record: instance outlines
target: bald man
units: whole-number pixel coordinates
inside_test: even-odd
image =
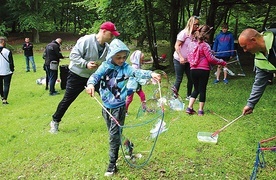
[[[276,72],[276,53],[275,55],[276,50],[273,46],[274,35],[271,31],[267,31],[263,33],[260,33],[254,29],[250,28],[243,30],[238,39],[239,45],[243,48],[244,52],[248,52],[255,55],[254,63],[256,70],[255,80],[253,84],[251,93],[246,105],[243,109],[243,114],[246,115],[252,113],[255,106],[258,102],[263,94],[267,84],[271,76],[271,73]]]
[[[50,68],[50,64],[53,62],[56,62],[58,66],[60,59],[63,59],[64,57],[61,52],[60,46],[62,43],[62,39],[60,38],[56,38],[58,39],[54,40],[46,46],[45,52],[46,52],[45,58],[45,62],[44,66],[49,80],[49,95],[52,96],[59,94],[55,89],[55,86],[58,75],[58,69],[56,69]]]

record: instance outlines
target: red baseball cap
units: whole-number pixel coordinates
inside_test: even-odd
[[[120,34],[116,29],[115,25],[111,22],[109,21],[105,22],[100,26],[100,29],[104,29],[109,31],[115,36],[119,36]]]

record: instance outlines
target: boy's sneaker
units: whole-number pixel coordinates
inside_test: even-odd
[[[198,112],[198,116],[203,116],[204,115],[204,111],[203,110],[199,110]]]
[[[215,81],[214,79],[214,84],[220,83],[218,82],[220,81],[216,79]]]
[[[115,163],[110,163],[108,166],[107,170],[104,175],[105,176],[112,176],[117,172],[117,168]]]
[[[59,123],[52,120],[50,123],[50,128],[49,132],[53,134],[54,134],[58,133],[58,129]]]
[[[226,79],[223,80],[224,84],[228,84],[228,80]]]
[[[192,109],[188,107],[186,110],[186,114],[187,113],[191,115],[192,115],[197,112]]]

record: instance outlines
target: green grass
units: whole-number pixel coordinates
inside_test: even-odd
[[[10,104],[5,106],[0,106],[0,179],[105,179],[103,175],[106,169],[108,161],[108,136],[105,123],[101,115],[101,107],[84,92],[75,100],[66,113],[60,125],[60,131],[56,136],[48,133],[51,117],[64,93],[60,88],[59,84],[55,86],[62,94],[51,98],[43,85],[37,85],[35,80],[45,75],[43,68],[42,52],[36,51],[35,58],[37,66],[37,72],[25,73],[24,58],[22,54],[14,54],[15,68],[8,100]],[[202,117],[195,115],[190,117],[184,112],[171,112],[166,107],[165,120],[170,130],[160,135],[152,156],[148,164],[142,168],[138,169],[130,167],[123,159],[120,152],[119,167],[119,173],[111,179],[249,179],[253,168],[256,152],[257,144],[260,140],[275,136],[275,101],[274,96],[276,92],[275,85],[268,86],[265,93],[256,108],[253,114],[243,117],[219,134],[218,144],[201,143],[197,139],[197,133],[203,131],[212,132],[224,126],[226,122],[217,116],[207,112],[211,110],[231,121],[239,116],[251,90],[254,75],[249,67],[246,72],[246,77],[240,77],[230,78],[230,82],[227,86],[221,83],[216,85],[212,84],[213,76],[208,84],[207,99],[205,108],[206,114]],[[266,166],[258,174],[258,179],[276,179],[276,157],[274,152],[265,152]],[[130,116],[126,118],[126,123],[134,119],[139,105],[139,99],[136,94],[130,108]],[[186,77],[184,78],[180,94],[183,98],[186,93]],[[144,90],[150,94],[152,90],[145,86]],[[170,74],[170,81],[174,82],[174,75]],[[63,60],[62,64],[68,64],[69,60]],[[197,102],[194,109],[198,108]],[[70,52],[64,52],[66,56]],[[267,143],[271,146],[276,144]]]

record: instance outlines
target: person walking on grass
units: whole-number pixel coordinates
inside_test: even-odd
[[[100,87],[99,91],[104,107],[102,111],[102,114],[106,123],[109,134],[109,164],[104,176],[110,176],[114,175],[117,171],[116,163],[118,159],[119,148],[121,141],[120,133],[120,128],[113,119],[112,116],[116,119],[121,126],[123,126],[125,120],[126,108],[125,104],[126,102],[127,90],[126,85],[129,77],[134,77],[138,79],[148,79],[153,78],[160,81],[161,75],[148,70],[136,69],[131,66],[125,62],[130,52],[127,46],[121,41],[115,38],[110,44],[110,51],[107,56],[106,61],[102,63],[95,73],[91,75],[87,83],[86,92],[91,96],[95,96],[95,86],[100,83]]]
[[[23,49],[26,63],[26,72],[30,72],[30,61],[32,65],[33,72],[36,72],[36,65],[34,60],[33,51],[33,44],[31,43],[29,38],[27,37],[26,36],[25,41],[22,48]]]
[[[225,61],[229,61],[234,54],[234,39],[233,34],[229,31],[228,30],[229,28],[227,23],[223,23],[221,27],[222,28],[220,32],[216,37],[212,48],[213,50],[216,54],[215,56],[220,59],[222,59]],[[214,80],[214,84],[215,84],[219,83],[222,66],[218,64],[216,74],[216,79]],[[227,68],[224,67],[223,70],[223,76],[224,76],[223,80],[224,84],[228,84],[227,73]]]
[[[238,39],[239,44],[241,48],[243,48],[244,52],[248,52],[255,55],[254,63],[255,67],[255,74],[256,72],[255,78],[249,98],[245,107],[243,108],[242,113],[244,115],[251,114],[257,103],[258,103],[264,92],[272,73],[276,71],[276,55],[275,37],[274,33],[276,33],[276,29],[271,29],[260,34],[257,30],[250,28],[247,29],[243,30]]]
[[[50,133],[57,133],[59,129],[59,124],[62,118],[67,110],[71,104],[85,88],[88,79],[93,72],[95,72],[99,65],[105,60],[109,47],[108,43],[115,37],[113,36],[119,36],[120,34],[116,29],[115,25],[111,22],[106,22],[101,25],[98,33],[94,34],[86,35],[77,40],[76,44],[71,51],[69,56],[70,60],[69,69],[67,80],[65,93],[63,98],[58,105],[56,111],[52,116],[52,120],[50,123]]]
[[[198,28],[194,35],[195,36],[195,40],[190,43],[188,47],[188,60],[190,64],[192,81],[194,85],[194,91],[192,92],[186,112],[187,113],[191,115],[197,112],[193,109],[194,103],[198,95],[199,95],[199,106],[198,115],[203,117],[204,113],[204,107],[206,99],[206,93],[208,81],[210,73],[210,66],[211,64],[215,65],[219,65],[226,66],[226,62],[224,60],[216,58],[213,54],[210,46],[207,42],[209,41],[209,36],[212,29],[212,28],[207,25],[203,25]]]
[[[14,70],[14,64],[12,52],[8,49],[6,47],[6,41],[7,41],[5,37],[0,37],[0,93],[3,105],[9,104],[7,100],[8,98],[10,86],[11,81]]]
[[[56,38],[58,39],[54,40],[46,46],[45,53],[46,51],[45,58],[45,62],[44,66],[46,70],[47,75],[46,76],[46,81],[48,76],[49,84],[49,94],[50,96],[54,96],[59,94],[60,93],[56,91],[55,88],[56,81],[58,77],[58,65],[61,59],[66,58],[62,55],[60,47],[62,43],[62,39],[60,38]]]
[[[147,81],[143,79],[138,82],[136,77],[130,77],[128,82],[127,84],[128,94],[126,102],[126,115],[128,115],[128,109],[131,102],[133,101],[134,93],[135,92],[139,95],[142,106],[142,107],[145,111],[146,105],[146,99],[144,91],[142,89],[142,85],[145,85]],[[133,52],[130,57],[130,62],[132,63],[132,67],[133,67],[136,69],[141,69],[141,65],[144,60],[144,53],[143,53],[139,50],[137,50]]]
[[[181,31],[178,33],[177,38],[175,45],[175,51],[173,55],[173,60],[176,79],[173,87],[172,88],[173,93],[175,98],[177,98],[179,94],[180,85],[181,85],[183,78],[184,73],[186,74],[187,80],[187,89],[186,96],[187,94],[186,100],[189,100],[192,90],[193,85],[192,82],[190,75],[190,65],[188,61],[187,60],[187,50],[188,44],[192,41],[193,37],[193,34],[199,26],[199,17],[195,16],[191,16],[193,17],[190,17],[185,28]]]

